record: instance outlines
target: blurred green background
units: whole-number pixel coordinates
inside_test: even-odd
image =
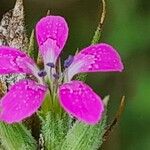
[[[87,81],[94,89],[98,93],[103,97],[108,94],[110,95],[109,112],[109,121],[111,121],[114,116],[119,104],[122,95],[126,95],[126,107],[119,124],[116,127],[108,139],[103,146],[104,150],[150,150],[150,68],[150,45],[150,0],[107,0],[107,15],[103,30],[102,38],[101,41],[109,43],[117,49],[122,57],[125,67],[124,73],[96,73],[88,75]],[[70,29],[70,33],[68,41],[63,53],[63,57],[66,58],[69,53],[73,54],[78,47],[80,49],[89,45],[97,25],[100,12],[100,0],[28,0],[24,0],[25,8],[25,14],[27,31],[29,36],[32,29],[40,18],[45,15],[48,9],[50,9],[51,13],[55,15],[61,15],[65,17],[68,22]],[[14,6],[15,0],[0,0],[0,19],[3,14]]]

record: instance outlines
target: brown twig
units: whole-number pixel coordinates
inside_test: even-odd
[[[101,16],[100,19],[99,25],[98,25],[100,29],[101,30],[105,20],[106,12],[106,4],[105,0],[102,0],[102,12],[100,16]]]
[[[113,121],[112,122],[107,128],[103,136],[103,138],[106,142],[106,138],[107,139],[114,128],[119,121],[124,110],[125,106],[125,96],[123,96],[120,103],[118,110]]]
[[[103,0],[101,1],[102,5],[102,11],[101,11],[99,20],[100,20],[98,24],[98,26],[93,37],[91,44],[95,44],[99,42],[101,35],[103,25],[105,20],[106,12],[106,4],[105,0]]]

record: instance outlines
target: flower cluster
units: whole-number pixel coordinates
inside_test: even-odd
[[[86,72],[100,72],[117,71],[121,72],[123,69],[123,65],[120,57],[116,50],[111,46],[107,44],[103,43],[89,46],[83,49],[78,53],[74,56],[70,56],[65,60],[64,64],[64,68],[63,72],[58,69],[56,64],[59,56],[66,42],[68,35],[68,26],[64,18],[59,16],[46,16],[39,21],[36,26],[36,36],[39,48],[39,51],[43,59],[44,64],[44,68],[40,70],[34,61],[28,56],[23,52],[17,49],[9,47],[3,46],[0,47],[0,74],[23,73],[28,74],[32,74],[37,80],[26,79],[22,80],[11,86],[7,94],[1,99],[0,104],[0,120],[8,123],[12,123],[19,122],[35,113],[40,106],[41,106],[48,91],[51,93],[56,92],[60,105],[66,112],[75,117],[79,120],[84,122],[88,124],[95,124],[99,122],[102,117],[102,114],[104,110],[104,105],[101,99],[89,86],[82,82],[77,80],[72,80],[75,74]]]

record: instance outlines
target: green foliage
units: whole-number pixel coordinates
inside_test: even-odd
[[[59,111],[56,111],[52,109],[51,111],[47,111],[47,116],[45,112],[44,111],[44,116],[46,116],[46,117],[43,117],[43,112],[41,110],[39,114],[42,122],[42,131],[41,129],[43,140],[44,138],[44,147],[48,150],[96,150],[100,147],[103,142],[103,135],[105,131],[106,125],[106,120],[107,118],[105,114],[101,122],[96,125],[88,125],[84,123],[77,121],[74,120],[67,114],[62,110],[61,115]],[[108,96],[107,99],[109,99]]]
[[[103,135],[105,131],[106,123],[106,115],[105,115],[102,121],[96,125],[92,126],[88,125],[78,121],[75,122],[73,126],[69,131],[66,136],[62,146],[61,149],[62,150],[97,150],[101,145],[103,141]]]
[[[9,150],[36,150],[37,147],[36,142],[29,131],[27,130],[23,124],[19,124],[9,125],[2,122],[0,122],[0,139],[1,143],[4,148],[4,149]]]
[[[38,52],[35,47],[35,42],[34,31],[33,29],[30,37],[30,39],[28,51],[29,56],[35,60],[37,59],[38,53]]]
[[[48,92],[43,103],[41,107],[41,109],[38,113],[41,119],[42,119],[43,117],[44,121],[46,118],[46,114],[50,111],[52,110],[49,110],[53,108],[52,105],[52,99],[49,93]],[[42,118],[41,118],[41,117],[42,117]]]
[[[47,150],[96,150],[100,147],[103,142],[103,136],[105,131],[106,125],[107,116],[105,114],[101,122],[96,125],[88,125],[84,123],[77,121],[74,120],[67,115],[69,114],[63,113],[60,117],[60,114],[56,114],[51,112],[49,112],[44,120],[42,117],[42,130],[41,130],[44,141],[44,148]]]
[[[42,132],[44,139],[44,143],[45,141],[44,145],[47,150],[60,150],[61,146],[65,136],[66,135],[69,128],[70,124],[69,122],[73,122],[71,121],[71,117],[70,119],[66,113],[65,115],[65,113],[61,116],[57,114],[53,115],[55,114],[51,112],[50,111],[46,117],[46,120],[42,120]]]
[[[98,26],[92,39],[92,40],[91,44],[95,44],[99,42],[101,34],[101,30],[99,26],[98,24]],[[85,82],[87,75],[86,73],[81,73],[83,74],[80,74],[76,76],[76,80],[79,80]]]
[[[87,74],[85,73],[81,73],[83,74],[79,74],[76,76],[76,80],[79,80],[85,82],[86,80]]]
[[[95,44],[99,42],[101,34],[101,30],[99,26],[98,26],[93,37],[91,44]]]

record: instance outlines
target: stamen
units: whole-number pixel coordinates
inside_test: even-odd
[[[59,79],[59,74],[55,73],[54,72],[53,76],[55,79]]]
[[[45,64],[48,66],[52,68],[56,67],[55,66],[54,63],[48,62],[50,63]]]
[[[43,77],[47,75],[46,71],[42,70],[38,72],[38,76],[41,77]]]
[[[67,68],[71,65],[74,59],[74,56],[70,55],[69,56],[64,62],[64,67]]]

